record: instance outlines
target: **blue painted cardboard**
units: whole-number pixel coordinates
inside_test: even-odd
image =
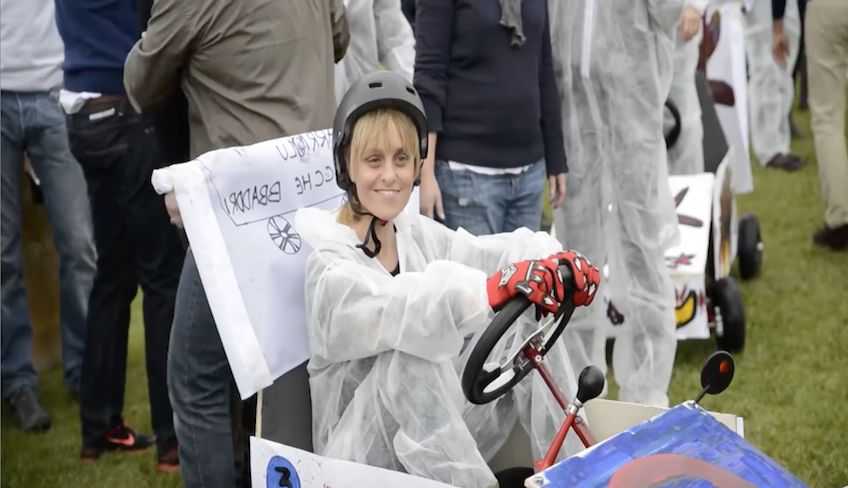
[[[692,402],[688,402],[670,409],[648,421],[638,425],[600,443],[588,450],[562,461],[543,472],[544,479],[543,488],[566,487],[618,487],[637,488],[642,487],[695,488],[719,486],[758,487],[807,487],[799,479]]]

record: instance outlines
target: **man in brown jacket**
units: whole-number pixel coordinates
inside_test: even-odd
[[[124,78],[127,94],[135,107],[143,111],[163,101],[179,83],[188,99],[191,157],[215,149],[248,144],[332,126],[335,103],[333,92],[333,64],[343,56],[349,38],[341,0],[210,0],[198,3],[179,0],[155,0],[146,31],[127,57]],[[174,411],[183,481],[186,487],[232,487],[238,478],[229,405],[239,397],[190,249],[188,250],[180,280],[168,361],[168,384]],[[170,211],[176,209],[172,194],[165,198]],[[245,449],[245,443],[236,441],[235,451]],[[178,214],[172,212],[172,222],[179,224]]]

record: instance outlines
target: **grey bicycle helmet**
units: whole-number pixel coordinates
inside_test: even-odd
[[[393,108],[405,113],[414,123],[418,131],[421,161],[426,157],[428,149],[428,130],[426,117],[423,105],[414,87],[400,75],[387,71],[378,71],[363,76],[352,85],[343,97],[336,112],[333,128],[333,152],[337,185],[350,194],[352,189],[345,159],[345,148],[350,143],[354,126],[359,117],[372,110],[382,108]],[[415,185],[420,184],[420,177],[415,180]]]

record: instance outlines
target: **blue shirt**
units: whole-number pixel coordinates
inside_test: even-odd
[[[78,92],[85,91],[107,94],[124,95],[123,76],[123,67],[128,53],[140,36],[137,6],[137,0],[56,0],[56,22],[64,44],[65,58],[63,67],[65,89]]]

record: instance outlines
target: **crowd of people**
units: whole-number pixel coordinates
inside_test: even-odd
[[[665,407],[676,352],[674,292],[663,254],[677,237],[677,218],[667,175],[704,172],[703,131],[695,79],[707,9],[724,0],[614,1],[601,7],[593,1],[453,0],[210,0],[202,3],[173,0],[2,0],[2,395],[23,431],[49,430],[52,419],[40,402],[32,359],[32,328],[23,280],[21,189],[26,161],[39,179],[60,260],[60,319],[64,380],[79,399],[82,461],[95,462],[104,452],[155,449],[157,470],[180,472],[185,487],[247,486],[247,440],[255,424],[256,400],[240,400],[173,194],[158,196],[149,183],[153,170],[215,150],[333,127],[336,179],[349,198],[340,211],[300,210],[296,224],[313,251],[306,268],[306,303],[316,453],[409,472],[460,486],[497,486],[486,464],[518,418],[530,433],[536,458],[555,435],[558,407],[534,396],[535,383],[484,408],[463,401],[456,377],[472,339],[509,298],[524,296],[545,316],[570,299],[578,307],[552,360],[565,383],[573,385],[575,372],[590,364],[606,369],[606,310],[599,289],[628,317],[628,326],[615,340],[611,363],[621,400]],[[795,69],[807,73],[812,127],[827,215],[812,242],[831,250],[848,250],[848,155],[845,138],[845,89],[848,76],[848,3],[830,0],[751,0],[734,2],[745,9],[751,152],[764,167],[795,172],[805,161],[789,152]],[[153,435],[138,434],[123,419],[130,304],[142,287],[146,366]],[[680,112],[680,138],[669,152],[664,135],[664,107],[669,99]],[[402,214],[414,188],[420,192],[420,216]],[[542,230],[545,199],[553,210],[554,236]],[[574,283],[564,283],[559,266],[571,268]],[[576,294],[565,297],[565,285],[575,285]],[[330,306],[322,298],[344,297]]]

